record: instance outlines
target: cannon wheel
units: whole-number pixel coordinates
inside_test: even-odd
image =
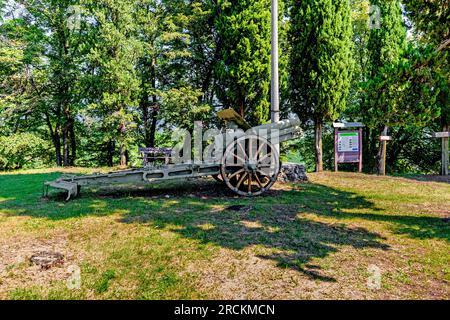
[[[221,175],[225,183],[231,190],[240,195],[245,196],[256,196],[260,195],[271,188],[276,181],[280,170],[279,156],[275,147],[268,140],[255,136],[245,136],[236,140],[228,146],[222,159],[221,170]]]

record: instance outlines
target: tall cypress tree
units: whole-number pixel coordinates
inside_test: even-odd
[[[305,122],[314,121],[315,133],[316,171],[323,171],[322,146],[322,138],[323,124],[327,121],[335,120],[346,106],[351,79],[353,61],[352,56],[352,30],[350,9],[348,0],[293,0],[291,8],[291,25],[290,36],[292,48],[290,66],[290,77],[289,81],[291,92],[291,102],[292,108]]]
[[[372,21],[375,21],[378,17],[374,16],[379,12],[379,21],[376,26],[372,27],[370,33],[368,46],[369,54],[369,77],[375,77],[379,72],[379,70],[387,64],[398,62],[405,48],[406,40],[406,29],[403,20],[399,0],[371,0],[372,10]]]
[[[384,71],[387,66],[398,63],[400,60],[406,44],[406,28],[402,16],[400,4],[398,0],[371,0],[372,14],[371,21],[375,22],[375,26],[371,26],[368,45],[368,60],[366,92],[364,100],[361,106],[363,116],[366,115],[365,122],[369,124],[370,148],[365,154],[371,157],[366,161],[371,164],[375,161],[376,145],[377,138],[380,133],[386,135],[388,128],[386,124],[380,123],[387,119],[388,108],[395,108],[395,104],[392,97],[393,95],[385,92],[381,94],[373,89],[378,79],[388,76]],[[379,161],[382,157],[382,148],[380,144],[377,156]],[[384,110],[384,116],[381,116],[379,110]],[[374,115],[380,115],[378,119],[375,119]],[[378,161],[378,167],[382,163]]]
[[[218,0],[218,13],[215,18],[215,26],[220,42],[220,58],[216,65],[215,72],[217,80],[217,95],[220,101],[227,107],[233,107],[243,116],[253,123],[260,123],[266,121],[269,117],[270,62],[270,0]]]

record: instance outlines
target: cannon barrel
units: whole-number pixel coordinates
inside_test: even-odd
[[[298,138],[303,132],[300,126],[302,122],[297,118],[283,120],[277,123],[272,123],[264,124],[259,126],[251,127],[237,112],[232,109],[226,109],[218,113],[218,117],[226,122],[228,129],[224,136],[217,136],[216,139],[225,138],[224,140],[227,145],[233,138],[239,138],[245,135],[255,135],[270,141],[276,139],[275,143],[279,143]]]

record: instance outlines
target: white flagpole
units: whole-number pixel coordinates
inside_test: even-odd
[[[279,84],[278,55],[278,0],[272,0],[271,11],[271,75],[271,119],[273,123],[277,123],[280,119],[279,102]]]

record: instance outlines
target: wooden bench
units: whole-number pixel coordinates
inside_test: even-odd
[[[144,167],[159,161],[162,161],[166,165],[170,164],[173,150],[169,148],[139,148],[139,152],[143,157],[143,165]]]

